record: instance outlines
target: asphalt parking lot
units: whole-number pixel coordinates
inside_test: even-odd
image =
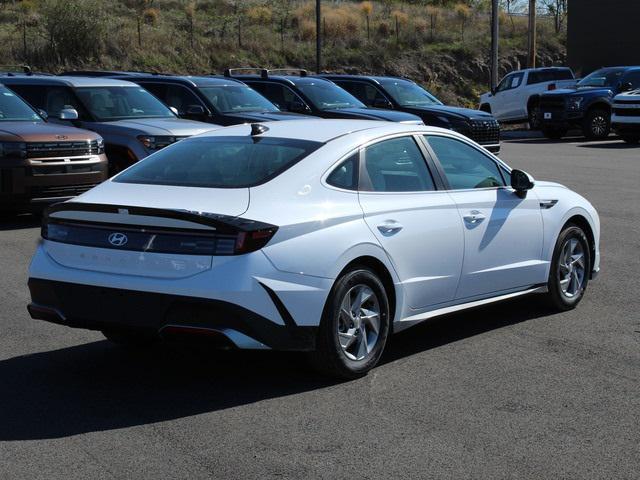
[[[501,156],[513,167],[525,169],[536,178],[559,181],[587,197],[599,209],[602,225],[602,274],[589,287],[584,301],[575,311],[550,315],[531,297],[434,320],[394,336],[381,365],[363,379],[337,384],[313,375],[298,354],[210,352],[202,348],[163,346],[137,353],[110,345],[98,333],[72,330],[28,318],[27,266],[39,234],[37,222],[28,215],[0,222],[0,479],[199,478],[568,478],[639,478],[640,461],[640,149],[615,141],[585,143],[575,138],[556,143],[534,138],[504,142]]]

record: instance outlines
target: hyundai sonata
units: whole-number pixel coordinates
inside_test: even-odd
[[[44,217],[41,240],[30,267],[31,317],[75,327],[99,330],[114,343],[139,344],[177,335],[209,335],[234,348],[308,351],[313,363],[324,372],[347,379],[364,374],[378,363],[389,335],[434,316],[537,292],[556,310],[569,310],[580,302],[589,281],[599,270],[599,218],[588,201],[560,184],[534,181],[530,175],[512,168],[464,136],[446,129],[386,122],[342,120],[300,120],[228,127],[183,140],[154,154],[78,198],[52,206]]]

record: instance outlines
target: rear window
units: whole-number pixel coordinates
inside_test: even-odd
[[[533,84],[553,81],[564,80],[569,80],[574,78],[572,71],[569,69],[552,69],[548,70],[530,71],[527,84]]]
[[[114,182],[142,184],[216,188],[238,188],[255,186],[271,180],[320,147],[322,143],[309,141],[270,137],[239,137],[206,137],[183,140],[152,155],[136,164],[115,178]]]

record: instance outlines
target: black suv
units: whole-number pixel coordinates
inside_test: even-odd
[[[609,136],[611,125],[611,114],[613,98],[619,93],[633,90],[640,87],[640,66],[608,67],[597,70],[588,75],[578,82],[574,89],[561,89],[541,94],[539,102],[539,113],[542,131],[547,138],[554,139],[561,139],[571,127],[579,127],[587,139],[603,139]]]
[[[322,78],[309,76],[305,70],[278,69],[274,70],[261,69],[259,74],[237,74],[237,72],[257,69],[229,69],[224,72],[225,77],[237,78],[267,98],[282,110],[316,116],[321,118],[378,120],[399,122],[410,124],[424,124],[419,117],[408,113],[368,107],[352,95],[329,80]],[[273,74],[281,71],[283,75]]]
[[[392,109],[410,113],[419,116],[425,124],[454,130],[472,139],[490,151],[496,153],[500,151],[500,127],[498,121],[489,113],[478,110],[448,106],[445,105],[429,92],[416,83],[408,79],[396,77],[353,75],[324,74],[319,76],[332,81],[356,97],[370,107]]]
[[[232,78],[216,76],[178,76],[124,72],[120,74],[110,74],[111,78],[125,79],[143,87],[173,109],[182,118],[207,122],[225,126],[256,122],[303,119],[308,117],[299,114],[281,111],[274,104],[242,82]]]

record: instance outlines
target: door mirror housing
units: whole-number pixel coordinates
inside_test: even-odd
[[[177,116],[179,116],[179,112],[177,108],[172,106],[169,106],[169,109]]]
[[[48,118],[48,114],[45,110],[41,109],[38,109],[38,114],[45,120],[49,119]]]
[[[378,97],[379,98],[375,98],[372,104],[373,107],[376,108],[389,109],[393,109],[393,105],[387,99]]]
[[[535,181],[531,175],[521,170],[514,169],[511,173],[511,186],[518,194],[522,196],[526,196],[526,192],[531,189],[535,186]]]
[[[634,90],[634,87],[632,83],[630,82],[625,82],[620,85],[620,91],[622,92],[626,92]]]
[[[205,110],[203,106],[199,105],[189,105],[187,108],[187,115],[198,116],[204,116],[205,114]]]
[[[310,110],[309,109],[306,104],[305,104],[301,101],[297,100],[293,100],[289,105],[289,109],[291,112],[298,113],[306,113]]]
[[[79,116],[79,115],[76,109],[72,108],[65,108],[60,111],[59,115],[59,119],[61,120],[72,121],[78,120]]]

